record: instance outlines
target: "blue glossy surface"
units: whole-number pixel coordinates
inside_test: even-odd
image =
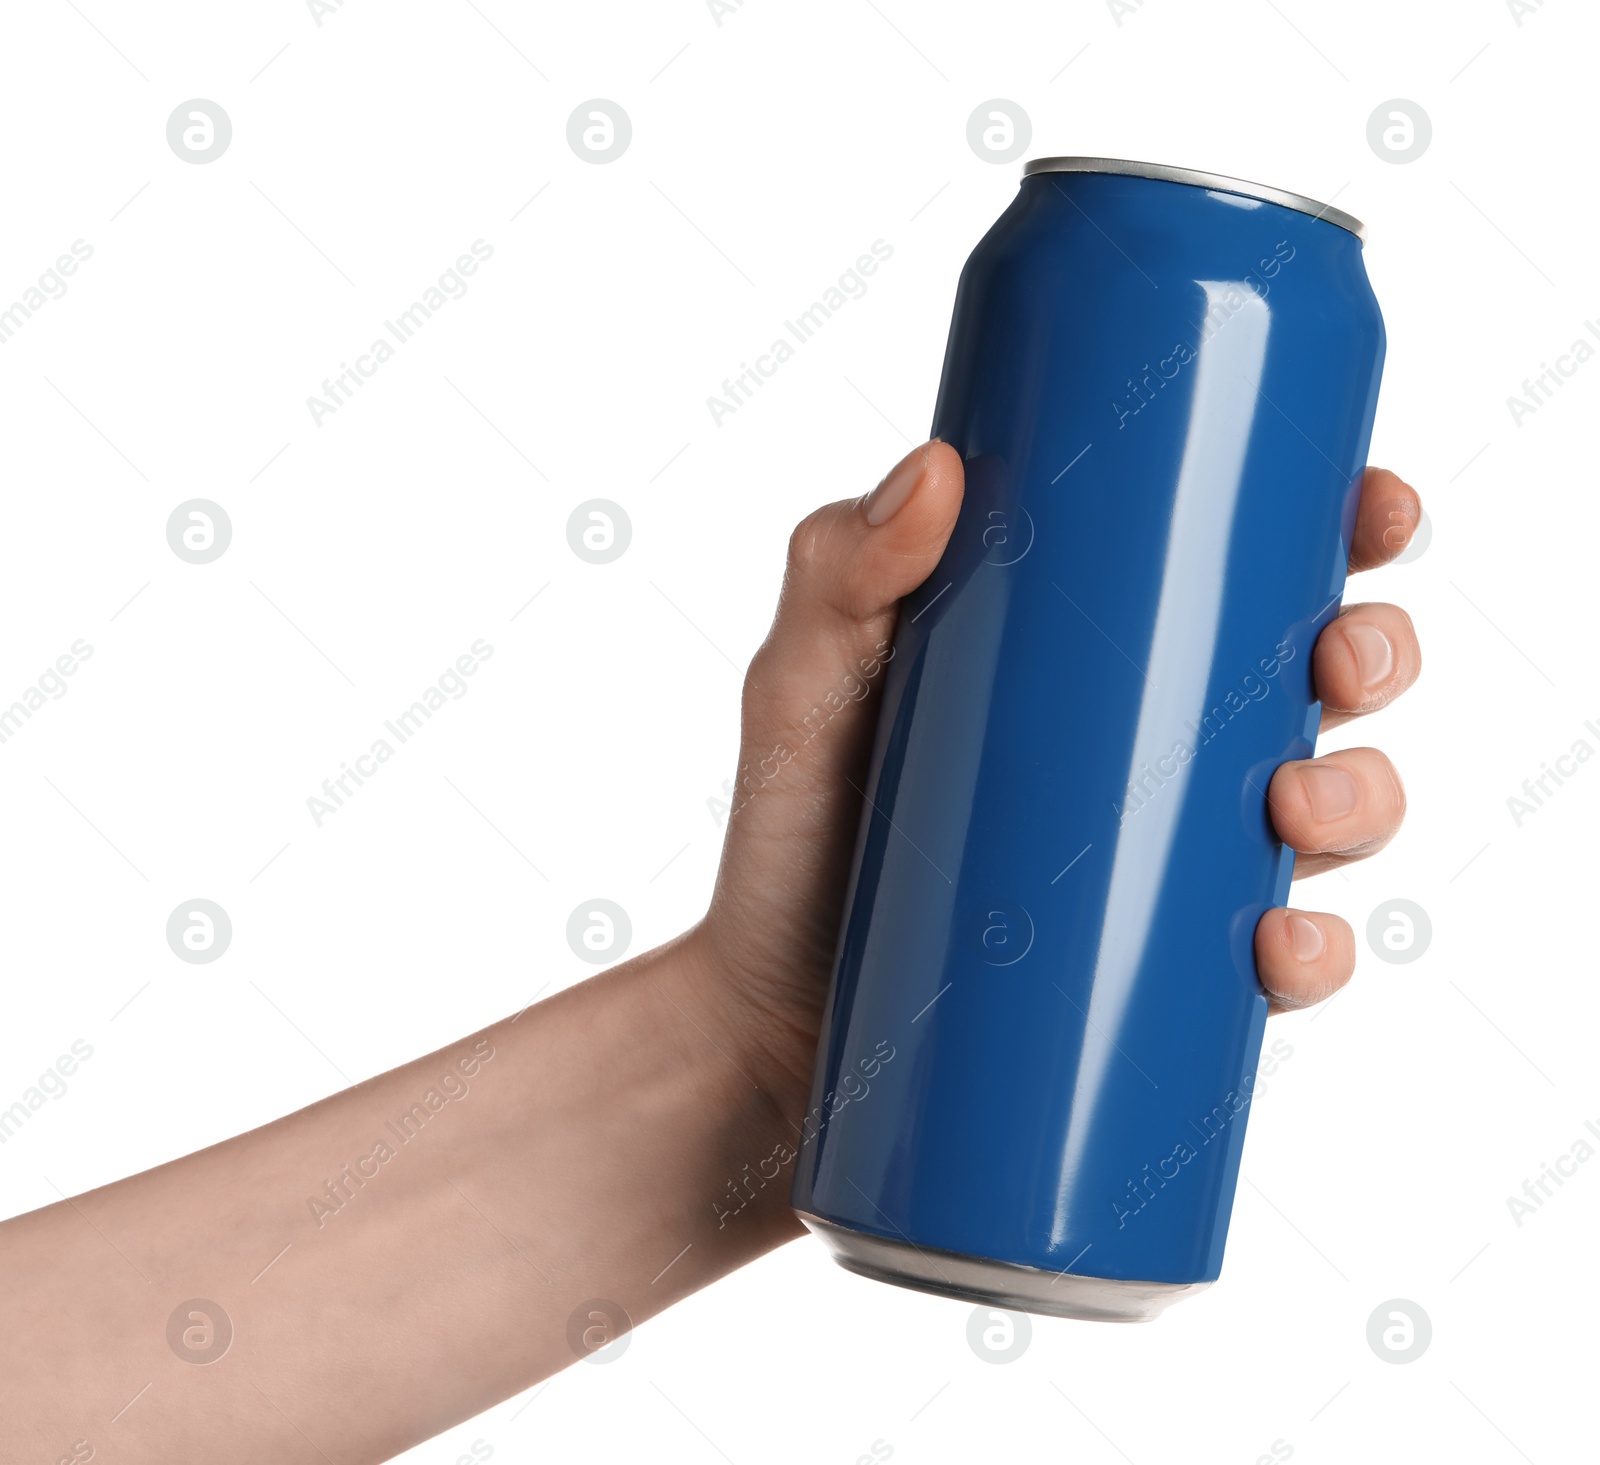
[[[1309,214],[1187,185],[1115,175],[1036,175],[970,256],[959,289],[933,431],[964,454],[969,477],[960,522],[939,568],[904,605],[883,698],[833,986],[793,1197],[796,1207],[850,1228],[987,1258],[1111,1278],[1190,1283],[1218,1276],[1266,1013],[1253,961],[1253,929],[1264,910],[1285,903],[1292,860],[1269,828],[1264,789],[1279,762],[1310,755],[1319,715],[1309,676],[1316,632],[1336,615],[1384,350],[1384,331],[1355,236]]]

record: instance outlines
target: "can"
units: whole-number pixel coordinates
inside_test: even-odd
[[[1181,168],[1092,157],[1028,162],[1016,198],[971,254],[960,279],[932,432],[963,454],[967,487],[957,526],[934,574],[903,602],[888,667],[791,1204],[844,1267],[880,1280],[1005,1308],[1102,1320],[1143,1321],[1218,1277],[1268,1009],[1255,969],[1252,934],[1261,915],[1286,901],[1294,858],[1271,829],[1265,788],[1279,763],[1311,756],[1320,715],[1311,678],[1312,645],[1339,608],[1386,341],[1355,218],[1293,193]]]

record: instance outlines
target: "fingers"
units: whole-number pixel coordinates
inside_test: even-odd
[[[1381,751],[1360,747],[1279,766],[1268,788],[1269,812],[1280,839],[1297,852],[1296,879],[1373,855],[1391,840],[1405,816],[1405,792],[1397,772]],[[1349,607],[1319,635],[1312,664],[1316,693],[1323,706],[1323,731],[1386,706],[1414,683],[1421,670],[1420,647],[1410,617],[1393,605],[1374,603]],[[1325,1000],[1348,981],[1355,967],[1355,937],[1347,922],[1331,914],[1274,909],[1259,921],[1254,940],[1258,974],[1275,1013],[1302,1008]],[[1392,562],[1411,543],[1421,518],[1420,495],[1390,470],[1370,469],[1364,475],[1348,566],[1353,574]]]
[[[1322,1002],[1345,984],[1354,972],[1355,940],[1351,927],[1342,918],[1326,913],[1305,912],[1280,908],[1268,911],[1257,925],[1254,943],[1258,975],[1274,1012],[1294,1010]]]
[[[1406,809],[1404,788],[1390,760],[1375,749],[1357,748],[1279,766],[1268,788],[1269,811],[1278,836],[1296,852],[1296,879],[1370,856],[1385,846],[1400,827]],[[1394,605],[1374,603],[1347,607],[1319,636],[1312,661],[1316,694],[1323,706],[1321,726],[1324,731],[1387,705],[1414,684],[1421,669],[1420,647],[1410,617]],[[1354,970],[1355,941],[1349,924],[1330,914],[1274,908],[1261,919],[1254,935],[1258,974],[1274,1013],[1302,1008],[1325,1000],[1347,982]],[[1385,565],[1399,556],[1412,541],[1421,519],[1420,495],[1392,471],[1373,468],[1363,478],[1348,566],[1351,574]]]
[[[1413,684],[1421,671],[1421,653],[1415,629],[1408,615],[1398,607],[1383,602],[1349,606],[1321,632],[1314,650],[1313,671],[1316,694],[1323,706],[1321,727],[1324,731],[1387,705]]]
[[[1294,875],[1299,878],[1368,857],[1384,847],[1396,833],[1404,817],[1406,802],[1401,779],[1386,756],[1374,748],[1355,748],[1332,753],[1319,758],[1286,763],[1277,768],[1268,789],[1268,809],[1279,838],[1298,853]]]
[[[1349,571],[1355,573],[1387,564],[1401,554],[1411,542],[1421,519],[1420,497],[1412,487],[1388,469],[1370,468],[1364,474],[1349,558]]]

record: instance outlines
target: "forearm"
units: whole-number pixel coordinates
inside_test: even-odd
[[[6,1462],[56,1460],[84,1438],[110,1463],[227,1458],[240,1464],[326,1459],[345,1465],[385,1459],[572,1363],[567,1321],[581,1302],[605,1297],[639,1321],[796,1233],[786,1205],[787,1170],[726,1222],[728,1182],[755,1170],[787,1133],[792,1084],[773,1094],[740,1039],[720,1018],[692,938],[648,954],[473,1036],[242,1137],[0,1226],[1,1376]],[[206,1328],[169,1345],[168,1320],[181,1302],[213,1301],[234,1330],[227,1353],[205,1366]]]

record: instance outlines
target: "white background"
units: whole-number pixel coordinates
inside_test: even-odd
[[[1596,318],[1592,8],[1556,0],[1517,20],[1501,0],[1137,3],[930,5],[750,0],[718,24],[700,0],[565,7],[349,2],[318,26],[303,5],[45,3],[7,12],[2,306],[81,238],[94,256],[1,347],[5,501],[0,551],[0,703],[9,704],[79,637],[94,655],[0,751],[0,872],[7,898],[0,1108],[80,1038],[95,1054],[0,1151],[0,1213],[22,1212],[205,1145],[414,1056],[591,972],[566,946],[568,912],[594,896],[625,907],[640,951],[693,922],[707,901],[721,833],[707,804],[734,769],[739,672],[767,629],[789,527],[819,501],[862,493],[927,429],[959,265],[1013,194],[1020,165],[982,161],[965,140],[974,107],[1004,97],[1032,117],[1032,154],[1103,154],[1185,163],[1327,198],[1369,222],[1368,264],[1389,324],[1389,357],[1373,452],[1426,495],[1434,539],[1417,562],[1362,578],[1351,597],[1400,600],[1419,624],[1427,668],[1405,703],[1323,745],[1381,744],[1408,782],[1409,824],[1383,858],[1298,891],[1357,925],[1393,897],[1430,913],[1432,947],[1406,966],[1363,952],[1355,984],[1325,1009],[1272,1022],[1294,1051],[1256,1107],[1222,1283],[1143,1329],[1035,1319],[1028,1352],[998,1367],[968,1349],[966,1307],[849,1277],[808,1239],[645,1324],[616,1364],[579,1367],[404,1457],[446,1465],[479,1439],[503,1459],[851,1462],[881,1439],[899,1460],[1254,1461],[1280,1442],[1298,1459],[1572,1459],[1587,1439],[1600,1163],[1586,1164],[1519,1228],[1506,1200],[1600,1120],[1590,842],[1600,765],[1590,762],[1518,828],[1505,801],[1600,718],[1592,654],[1596,361],[1518,427],[1505,401]],[[320,829],[305,802],[478,637],[495,649],[470,686]],[[349,404],[316,426],[305,400],[478,238],[494,257]],[[717,427],[705,401],[878,238],[894,256],[763,391]],[[167,914],[194,896],[221,903],[235,928],[223,960],[186,966],[165,945]],[[587,565],[567,547],[568,514],[592,497],[623,505],[635,537],[615,564]],[[164,537],[171,509],[199,496],[226,508],[234,541],[214,564],[183,563]],[[627,109],[632,146],[605,167],[581,161],[565,141],[568,114],[595,96]],[[214,100],[233,120],[228,152],[196,167],[168,148],[167,116],[187,98]],[[1367,1317],[1391,1297],[1418,1303],[1433,1321],[1429,1351],[1398,1367],[1368,1348]],[[1419,103],[1434,125],[1427,153],[1397,166],[1368,147],[1368,115],[1392,97]]]

